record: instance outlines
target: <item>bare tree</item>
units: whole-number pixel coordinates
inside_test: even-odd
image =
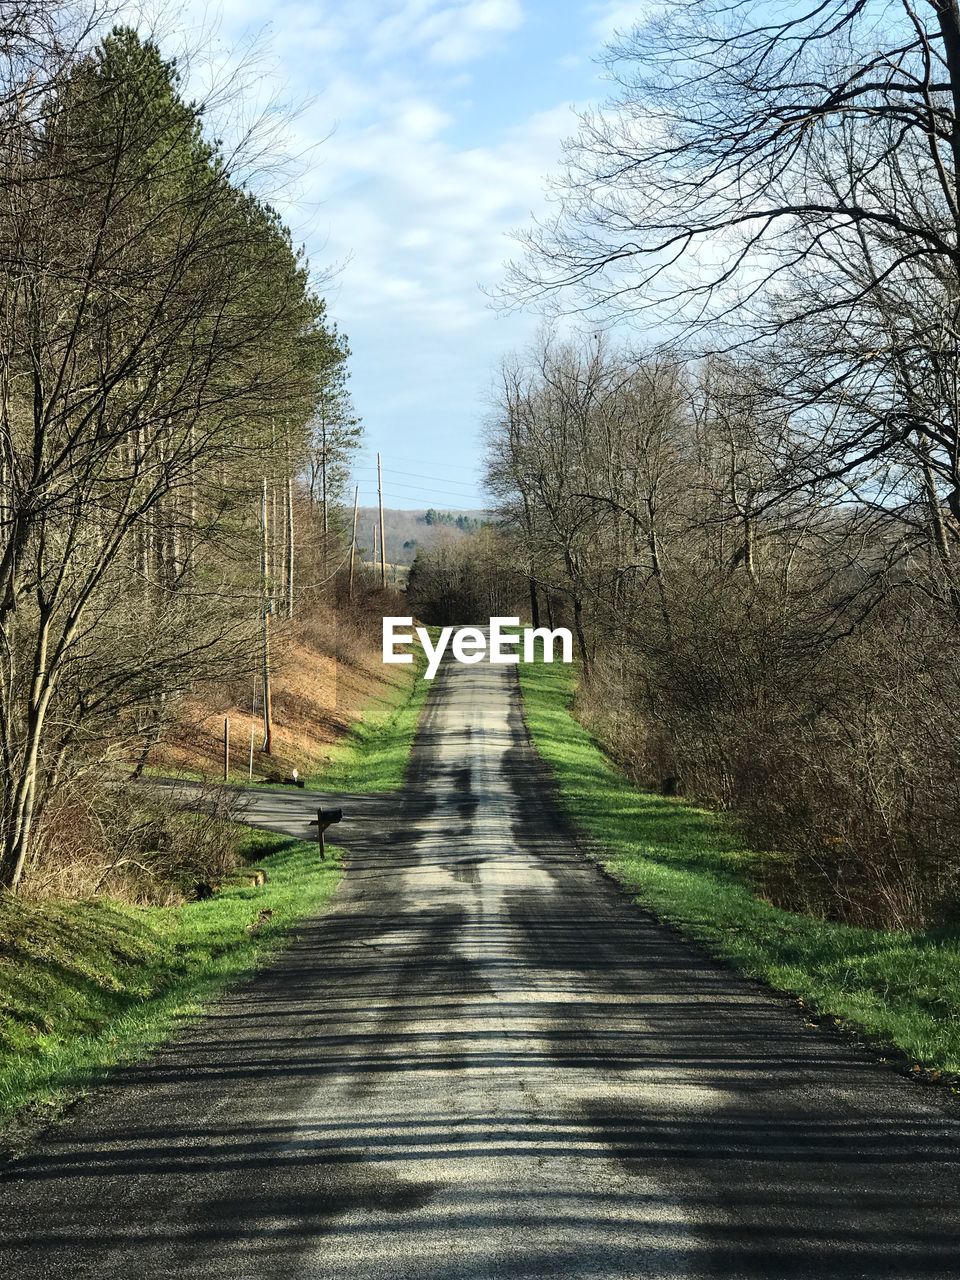
[[[606,110],[586,113],[567,147],[565,168],[554,189],[560,209],[553,219],[525,235],[528,257],[513,267],[513,286],[522,299],[575,285],[582,305],[672,315],[686,325],[714,323],[820,247],[864,233],[899,239],[898,263],[928,257],[960,265],[960,216],[956,194],[960,141],[960,10],[934,0],[919,6],[875,0],[841,0],[802,6],[782,15],[759,11],[752,18],[727,0],[694,8],[668,0],[651,19],[608,49],[608,67],[619,92]],[[872,143],[860,159],[858,182],[826,181],[810,154],[836,149],[838,132],[867,123]],[[891,207],[885,183],[871,183],[870,171],[900,165],[910,157],[902,198]],[[926,195],[916,204],[906,196],[910,186]]]

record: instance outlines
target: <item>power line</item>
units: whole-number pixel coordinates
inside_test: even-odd
[[[424,494],[442,503],[452,498],[465,501],[471,498],[476,499],[475,505],[477,509],[485,508],[485,502],[478,493],[468,494],[451,493],[444,494],[430,488],[402,483],[395,483],[390,486],[393,490],[405,491],[409,490],[418,493]]]
[[[420,465],[435,466],[437,461],[436,456],[430,459],[416,458],[391,454],[393,460],[403,463],[407,463],[419,466]]]
[[[420,479],[425,479],[460,488],[465,488],[473,492],[477,491],[476,485],[469,483],[438,476],[383,467],[384,475],[398,475]],[[375,467],[362,466],[353,469],[357,471],[375,471]]]

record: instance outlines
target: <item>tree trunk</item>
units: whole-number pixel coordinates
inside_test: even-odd
[[[294,615],[294,523],[293,500],[293,483],[292,478],[288,477],[286,494],[287,512],[287,531],[286,535],[287,553],[287,617],[292,619]]]
[[[592,660],[587,645],[582,618],[582,600],[578,595],[573,598],[575,632],[580,653],[582,675],[585,683],[590,684],[592,673]]]
[[[539,629],[540,623],[538,593],[535,579],[531,575],[528,579],[530,601],[532,626]]]

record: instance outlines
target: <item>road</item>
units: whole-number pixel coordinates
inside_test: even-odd
[[[11,1276],[210,1280],[553,1280],[559,1278],[954,1278],[960,1276],[960,1125],[945,1101],[805,1023],[790,1004],[735,977],[657,926],[572,846],[545,787],[523,726],[514,676],[507,668],[453,666],[444,668],[431,693],[404,797],[359,801],[336,833],[350,864],[332,912],[306,926],[285,953],[149,1061],[124,1071],[12,1169],[0,1185],[0,1274]],[[250,819],[300,835],[317,800],[307,794],[252,793]]]

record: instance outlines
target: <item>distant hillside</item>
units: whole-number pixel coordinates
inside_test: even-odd
[[[440,538],[459,539],[480,526],[489,516],[483,510],[399,509],[385,508],[384,519],[387,528],[386,557],[389,563],[408,566],[412,564],[418,548],[431,546]],[[372,552],[374,527],[378,520],[378,512],[376,507],[360,507],[358,527],[358,543],[364,559],[369,561]]]

